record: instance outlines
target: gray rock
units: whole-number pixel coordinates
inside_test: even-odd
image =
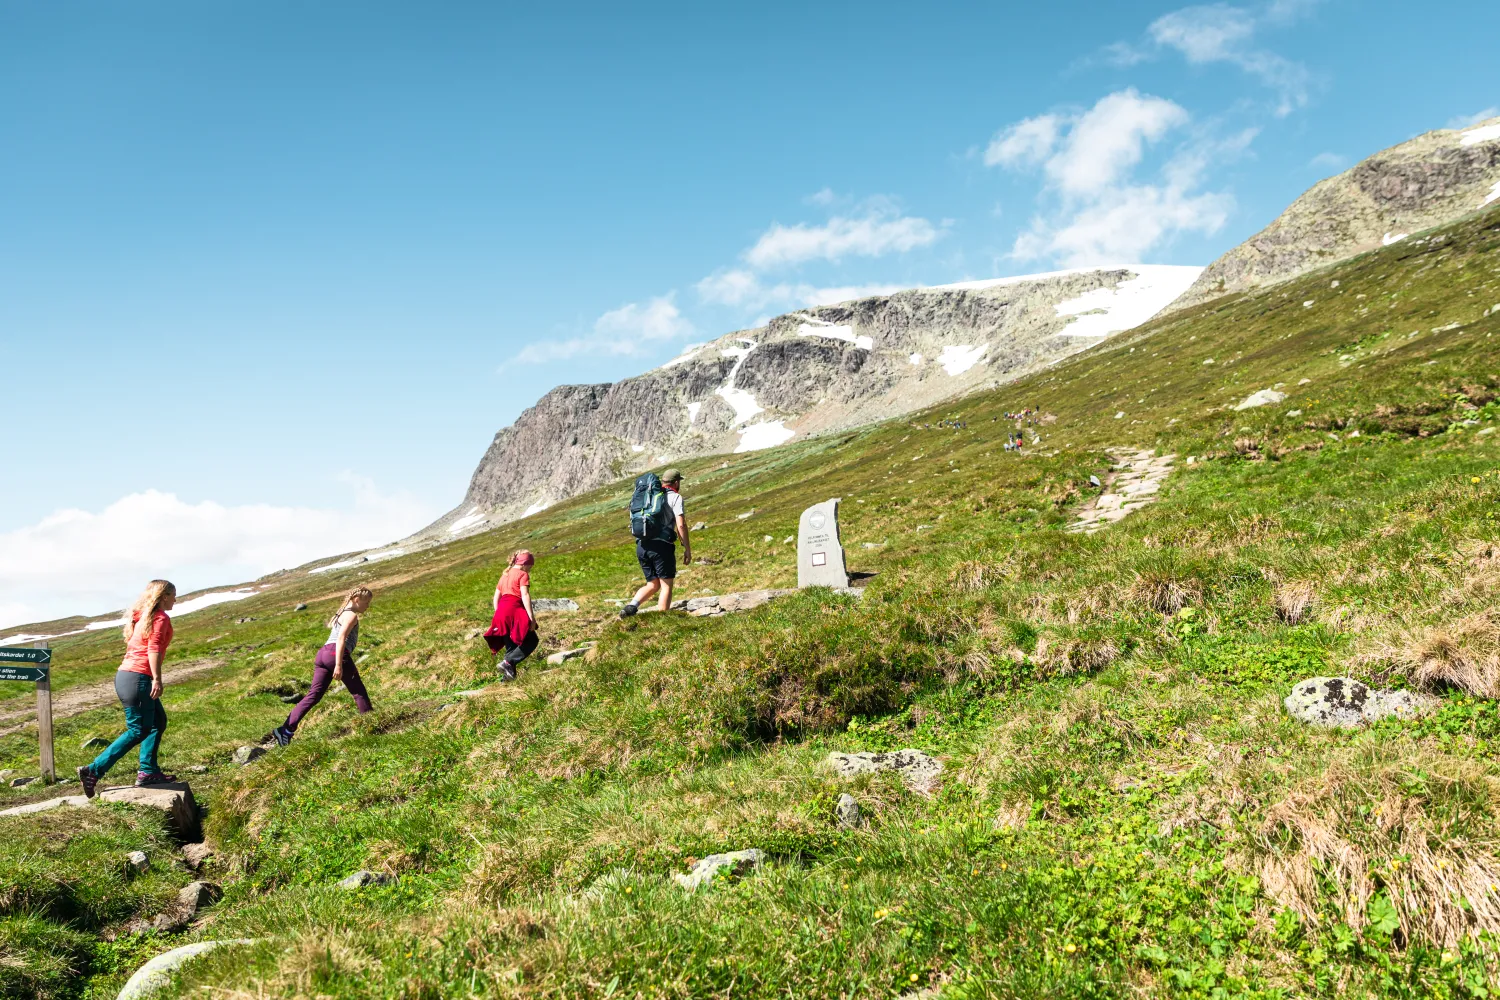
[[[862,827],[864,822],[858,802],[849,793],[844,793],[839,796],[835,809],[835,813],[838,825],[842,830],[854,830]]]
[[[178,903],[195,913],[200,908],[218,901],[222,896],[222,890],[216,883],[205,881],[194,881],[183,887],[178,894]]]
[[[702,886],[711,883],[719,874],[734,879],[760,870],[765,855],[759,850],[753,849],[711,855],[697,862],[687,874],[674,874],[673,878],[681,886],[689,891],[695,891]]]
[[[220,941],[205,941],[183,946],[154,957],[134,973],[117,996],[117,1000],[148,1000],[170,986],[176,971],[193,958],[220,947],[257,943],[255,939],[232,939]]]
[[[704,530],[707,528],[707,523],[700,521],[692,525],[690,529],[691,532],[696,532]]]
[[[80,807],[89,805],[89,799],[81,794],[76,796],[67,796],[35,802],[0,810],[0,816],[9,816],[26,815],[50,810],[63,807]]]
[[[862,774],[896,771],[908,788],[928,796],[937,790],[939,777],[943,769],[941,762],[923,752],[912,749],[903,749],[898,751],[877,753],[865,752],[847,754],[831,753],[827,761],[841,777],[852,778]]]
[[[485,631],[485,628],[475,628],[465,635],[467,640],[473,640],[482,637]]]
[[[12,769],[0,769],[0,781],[8,780],[16,772]]]
[[[206,773],[209,769],[207,765],[197,764],[188,766],[182,769],[188,773],[198,773],[196,774]]]
[[[298,603],[294,608],[295,611],[303,611],[307,610],[308,606],[306,603]]]
[[[157,809],[165,813],[167,821],[178,839],[183,842],[194,842],[201,839],[201,828],[197,806],[189,784],[182,781],[145,787],[123,786],[100,789],[97,796],[102,801],[124,803],[137,806]]]
[[[472,689],[455,692],[454,697],[466,699],[480,696],[487,693],[487,689],[482,688],[480,689]]]
[[[110,741],[104,739],[96,736],[91,736],[80,742],[80,749],[101,749],[110,745]]]
[[[9,782],[9,786],[13,788],[18,788],[27,786],[41,779],[34,776],[23,776],[14,778]]]
[[[127,856],[127,863],[130,869],[136,873],[142,873],[149,869],[149,859],[145,852],[141,851],[132,851]]]
[[[1296,683],[1283,703],[1292,717],[1307,724],[1325,727],[1356,727],[1391,717],[1406,719],[1419,717],[1433,710],[1439,699],[1414,691],[1372,689],[1363,683],[1347,677],[1316,677]]]
[[[579,610],[579,606],[574,600],[565,598],[532,598],[532,611],[539,612],[575,612]]]
[[[552,653],[546,657],[546,663],[553,665],[560,665],[574,658],[585,656],[594,645],[592,642],[576,648]]]
[[[207,861],[216,855],[216,851],[206,843],[199,842],[185,845],[182,852],[185,863],[190,870],[196,871]]]
[[[263,746],[240,746],[234,753],[232,759],[234,764],[244,766],[262,756],[267,752]]]
[[[368,870],[359,870],[336,883],[337,887],[347,890],[352,890],[374,885],[385,885],[394,881],[393,877],[387,874]]]

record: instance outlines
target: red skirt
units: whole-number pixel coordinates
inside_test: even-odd
[[[507,639],[511,645],[520,645],[534,629],[534,625],[519,597],[513,595],[505,594],[500,597],[490,628],[484,633],[484,637],[492,652],[499,652],[508,648]]]

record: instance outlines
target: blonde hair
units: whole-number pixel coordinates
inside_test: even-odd
[[[176,594],[176,586],[169,581],[160,579],[150,581],[137,600],[126,613],[122,631],[124,639],[129,643],[138,628],[149,632],[153,618],[165,598]],[[134,616],[139,612],[139,618]]]
[[[373,598],[373,593],[369,588],[362,586],[357,586],[350,591],[338,609],[328,622],[328,627],[332,628],[344,611],[349,609],[353,604],[361,598]]]

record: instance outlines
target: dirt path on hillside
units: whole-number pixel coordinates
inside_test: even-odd
[[[54,721],[117,702],[112,676],[108,681],[95,684],[79,684],[54,693],[52,707]],[[35,726],[36,708],[34,698],[22,697],[25,707],[20,709],[0,709],[0,737]],[[168,685],[182,681],[224,664],[222,660],[207,659],[187,662],[174,666],[169,665],[164,671],[164,682]]]
[[[1105,492],[1079,509],[1077,520],[1065,529],[1071,532],[1094,533],[1107,525],[1123,518],[1133,511],[1153,503],[1162,483],[1172,471],[1172,464],[1176,456],[1172,454],[1156,457],[1152,449],[1135,451],[1112,449],[1108,452],[1116,461],[1104,479]]]

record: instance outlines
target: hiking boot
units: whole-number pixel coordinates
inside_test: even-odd
[[[515,666],[508,661],[501,660],[501,677],[503,682],[514,682],[517,678]]]
[[[97,782],[99,778],[88,765],[77,767],[76,772],[86,798],[95,798]]]
[[[293,731],[288,728],[284,724],[278,726],[272,731],[271,736],[279,747],[284,747],[290,744],[293,737]]]
[[[177,776],[160,772],[144,772],[138,771],[135,783],[135,787],[145,787],[176,782]]]
[[[627,603],[620,609],[619,616],[622,619],[627,618],[636,614],[639,608],[633,603]]]

